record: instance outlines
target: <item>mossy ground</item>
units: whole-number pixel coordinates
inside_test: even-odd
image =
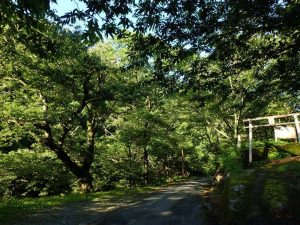
[[[258,147],[253,149],[254,159],[256,156],[258,160],[274,159],[278,159],[291,156],[295,156],[300,155],[300,144],[298,143],[266,143],[264,147]]]
[[[279,160],[275,160],[270,163],[246,170],[233,174],[218,188],[212,193],[210,201],[212,205],[212,209],[208,214],[213,224],[236,224],[240,225],[261,224],[266,225],[286,224],[293,225],[300,224],[300,157],[296,156]]]

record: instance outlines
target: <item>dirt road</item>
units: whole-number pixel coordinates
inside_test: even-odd
[[[112,205],[111,210],[104,212],[101,208],[101,203],[97,202],[84,202],[70,205],[60,208],[48,210],[28,217],[17,225],[92,225],[201,225],[205,224],[200,201],[200,194],[203,187],[207,185],[207,180],[203,179],[186,181],[179,185],[174,185],[164,188],[161,192],[157,192],[149,195],[145,198],[136,201],[129,204],[120,204],[116,207]]]

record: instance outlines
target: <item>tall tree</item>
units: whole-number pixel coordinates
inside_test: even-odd
[[[1,50],[5,60],[1,62],[1,104],[3,108],[2,113],[1,133],[6,135],[4,142],[8,139],[18,139],[26,134],[42,147],[52,150],[64,164],[78,179],[83,191],[93,190],[92,177],[90,169],[94,159],[95,149],[95,136],[103,134],[103,125],[110,112],[107,102],[113,98],[110,90],[105,83],[111,73],[110,68],[98,57],[89,53],[85,47],[81,45],[77,37],[56,27],[47,24],[49,29],[45,36],[46,41],[50,37],[58,48],[52,52],[45,49],[46,53],[41,55],[39,51],[34,53],[21,42],[16,41],[13,54],[6,48]],[[2,44],[5,45],[5,33],[1,35]]]

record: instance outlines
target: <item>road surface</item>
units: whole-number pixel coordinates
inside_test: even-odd
[[[148,195],[142,199],[128,204],[120,204],[118,208],[113,207],[108,211],[101,210],[101,203],[97,202],[84,202],[68,205],[61,208],[54,208],[28,217],[23,220],[18,222],[17,225],[205,225],[201,203],[200,194],[208,182],[204,179],[194,179],[178,185],[172,185],[162,189],[162,191],[153,193]]]
[[[194,180],[183,183],[182,185],[171,186],[161,193],[157,193],[140,201],[140,202],[127,208],[122,208],[107,214],[102,219],[97,225],[203,225],[204,223],[203,214],[200,202],[201,200],[199,195],[202,186],[207,184],[200,180]]]

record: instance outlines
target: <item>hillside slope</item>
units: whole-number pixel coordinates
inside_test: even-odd
[[[279,160],[275,160],[265,165],[243,171],[238,174],[232,174],[224,183],[219,185],[211,194],[208,200],[209,204],[208,216],[213,224],[260,225],[281,225],[286,224],[293,225],[300,224],[300,155]]]

